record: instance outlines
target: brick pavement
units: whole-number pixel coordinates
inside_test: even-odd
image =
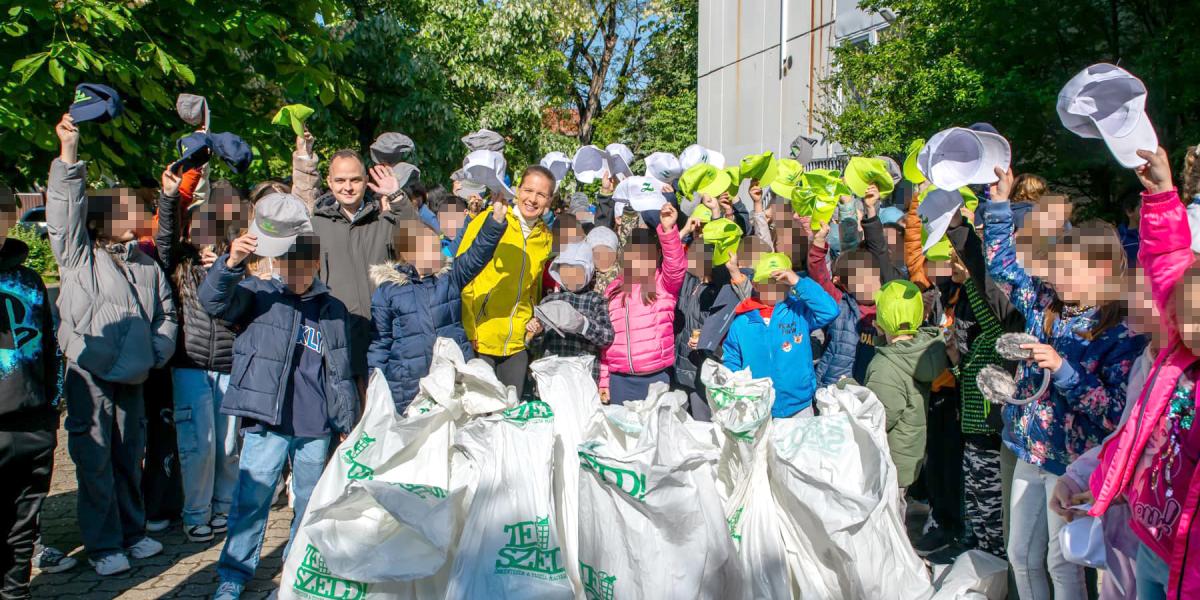
[[[33,572],[32,591],[34,598],[104,600],[112,599],[209,598],[216,587],[216,565],[224,540],[224,534],[207,543],[193,543],[187,541],[179,525],[153,536],[164,544],[164,553],[142,560],[131,559],[131,571],[115,576],[101,577],[87,564],[76,519],[76,485],[74,465],[66,450],[66,432],[60,428],[51,490],[42,512],[42,532],[45,543],[58,548],[76,558],[81,563],[69,572],[55,574]],[[288,508],[272,510],[262,553],[262,560],[255,579],[249,584],[243,597],[249,600],[267,597],[277,586],[282,568],[282,554],[292,513]]]

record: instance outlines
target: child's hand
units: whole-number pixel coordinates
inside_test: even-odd
[[[257,236],[253,234],[248,233],[235,239],[231,246],[229,256],[226,263],[229,268],[235,268],[245,260],[249,256],[255,252],[257,248]]]
[[[161,173],[161,184],[162,194],[167,197],[175,197],[178,195],[181,182],[181,176],[174,173],[168,168]]]
[[[866,189],[864,196],[864,202],[868,209],[872,209],[876,207],[881,197],[880,193],[876,184],[872,183]]]
[[[1004,170],[997,166],[994,170],[999,179],[994,183],[989,185],[989,194],[992,202],[1008,202],[1015,178],[1011,168]]]
[[[690,234],[696,231],[699,226],[699,221],[693,217],[689,217],[684,226],[680,231],[680,236],[685,237]]]
[[[819,223],[819,229],[813,236],[812,244],[822,248],[827,247],[827,238],[830,232],[830,225],[826,222],[823,221]],[[808,227],[805,227],[806,230],[812,230]]]
[[[74,123],[73,119],[68,112],[62,118],[55,129],[61,145],[60,158],[65,164],[74,164],[77,160],[77,148],[80,135],[78,127]]]
[[[794,271],[788,270],[776,270],[771,273],[771,278],[776,281],[786,283],[790,286],[794,286],[798,283],[799,279],[798,275]]]
[[[671,194],[675,193],[675,189],[672,185],[668,184],[664,184],[660,190],[663,194]]]
[[[617,184],[616,177],[611,175],[606,171],[604,171],[601,178],[601,195],[610,196],[612,195]]]
[[[505,221],[508,206],[504,198],[498,194],[495,194],[492,199],[493,210],[492,217],[497,223],[504,223]]]
[[[303,156],[310,157],[313,155],[313,151],[315,140],[314,136],[306,128],[302,135],[296,136],[295,149],[297,153]]]
[[[217,259],[218,257],[213,250],[211,246],[205,246],[200,254],[200,258],[201,266],[206,269],[211,268]]]
[[[1161,146],[1154,152],[1143,150],[1137,150],[1137,155],[1148,162],[1134,170],[1148,193],[1155,194],[1171,190],[1174,186],[1169,162],[1166,151]]]
[[[676,225],[678,217],[678,213],[674,206],[669,203],[664,203],[660,210],[660,223],[664,231],[668,231],[674,228]]]
[[[761,212],[762,210],[763,191],[759,184],[758,180],[753,180],[749,186],[748,193],[752,200],[755,212]]]
[[[533,337],[539,335],[544,332],[544,328],[540,320],[535,317],[530,319],[526,327],[527,337]]]
[[[600,389],[599,393],[602,404],[606,405],[610,403],[610,394],[608,389]]]
[[[721,209],[720,213],[714,211],[714,215],[719,214],[723,214],[725,218],[734,218],[735,212],[733,205],[733,200],[728,193],[724,193],[718,199]]]
[[[1063,359],[1051,345],[1040,344],[1022,344],[1020,348],[1033,351],[1031,360],[1037,364],[1041,368],[1048,369],[1052,372],[1056,372],[1063,366]]]

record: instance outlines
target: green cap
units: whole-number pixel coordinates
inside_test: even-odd
[[[708,223],[713,220],[713,213],[708,207],[702,204],[698,204],[693,210],[690,216],[701,223]]]
[[[762,255],[757,262],[754,269],[753,282],[758,283],[763,283],[769,281],[773,272],[783,270],[792,271],[792,263],[787,254],[775,252]]]
[[[708,163],[697,163],[682,174],[679,180],[679,189],[683,196],[681,204],[688,200],[693,200],[696,193],[707,195],[715,198],[727,191],[731,183],[728,173]]]
[[[771,174],[769,186],[773,193],[784,198],[793,198],[794,189],[800,184],[804,169],[798,161],[791,159],[780,159],[775,162],[775,173],[767,173],[764,178]],[[763,185],[762,180],[759,185]]]
[[[730,184],[726,191],[733,197],[736,197],[739,191],[741,182],[744,178],[740,170],[740,165],[732,165],[722,170],[730,177]]]
[[[890,281],[875,293],[876,313],[876,322],[883,331],[890,335],[910,335],[916,333],[924,318],[924,306],[920,290],[915,284],[907,280],[899,279]]]
[[[969,186],[964,186],[958,190],[963,198],[965,207],[973,216],[979,203],[978,197],[970,190]]]
[[[792,200],[793,210],[800,216],[812,216],[812,230],[819,230],[821,222],[828,222],[837,206],[841,196],[851,194],[850,190],[843,180],[840,172],[836,170],[820,169],[814,169],[805,172],[802,176],[802,185],[797,188]]]
[[[920,171],[917,166],[917,159],[926,142],[922,139],[917,139],[910,143],[908,150],[902,169],[903,176],[906,180],[915,185],[925,182],[926,178]]]
[[[764,177],[773,160],[773,152],[768,151],[761,154],[747,156],[742,159],[740,165],[740,173],[743,179],[759,180],[761,186]]]
[[[876,184],[881,197],[889,196],[894,188],[894,182],[884,162],[877,158],[869,158],[860,156],[851,158],[846,167],[844,175],[844,181],[855,196],[864,198],[868,185]]]
[[[314,113],[313,109],[302,104],[292,104],[281,107],[272,120],[272,124],[279,125],[289,125],[297,136],[303,135],[304,131],[304,122]]]
[[[713,246],[713,266],[720,266],[726,264],[729,260],[731,255],[737,251],[743,235],[742,229],[730,219],[723,218],[714,220],[705,225],[702,230],[702,234],[704,243]]]

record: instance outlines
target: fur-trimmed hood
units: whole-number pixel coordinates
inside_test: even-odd
[[[403,261],[389,261],[373,265],[369,269],[369,275],[376,288],[387,283],[398,285],[404,285],[409,283],[414,279],[421,279],[413,266]],[[442,268],[432,276],[439,277],[449,272],[451,264],[443,264]]]

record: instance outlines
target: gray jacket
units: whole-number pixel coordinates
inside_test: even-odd
[[[86,194],[86,165],[82,161],[69,165],[56,158],[51,166],[46,203],[46,219],[50,242],[59,267],[61,286],[57,303],[60,315],[58,341],[65,357],[102,380],[135,385],[144,381],[150,369],[164,367],[174,351],[177,329],[174,300],[166,277],[154,259],[142,252],[136,241],[104,248],[94,245],[87,228],[88,202]]]

